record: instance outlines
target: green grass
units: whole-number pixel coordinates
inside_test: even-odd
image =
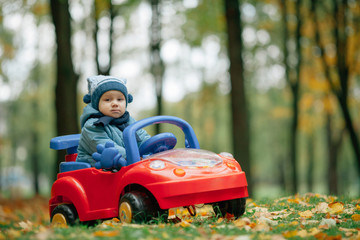
[[[121,224],[115,219],[106,221],[90,227],[80,224],[65,228],[52,228],[46,217],[47,213],[36,211],[31,213],[31,207],[23,208],[15,208],[3,202],[0,206],[0,239],[106,239],[122,239],[126,240],[137,239],[234,239],[271,239],[272,237],[282,239],[336,239],[340,237],[350,239],[360,238],[359,231],[360,221],[356,221],[360,210],[360,200],[344,197],[340,198],[311,194],[275,199],[249,200],[247,204],[246,212],[240,219],[236,220],[229,217],[224,219],[217,217],[208,208],[198,209],[199,215],[191,218],[183,211],[183,222],[176,224],[156,220],[149,224]],[[327,208],[316,212],[317,207],[325,203]],[[321,222],[328,222],[336,224],[333,226],[321,225]],[[43,211],[47,211],[47,201],[44,201]]]

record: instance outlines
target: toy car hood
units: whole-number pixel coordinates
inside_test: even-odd
[[[165,161],[181,167],[213,167],[222,164],[223,162],[222,158],[218,155],[212,152],[206,150],[198,149],[176,149],[168,151],[159,153],[149,156],[154,162],[155,159]]]

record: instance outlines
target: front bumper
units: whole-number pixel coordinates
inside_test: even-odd
[[[147,185],[147,189],[151,191],[157,200],[161,209],[167,209],[177,207],[188,206],[198,204],[203,204],[216,202],[240,198],[248,197],[247,184],[246,177],[244,172],[240,172],[219,176],[208,177],[196,179],[187,179],[180,181],[171,180],[167,182],[155,183]]]

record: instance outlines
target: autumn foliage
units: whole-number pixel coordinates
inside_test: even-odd
[[[185,208],[176,210],[180,220],[176,223],[159,221],[141,225],[135,224],[123,224],[116,218],[104,221],[94,226],[89,227],[79,224],[73,227],[59,228],[54,228],[50,226],[47,207],[47,199],[39,197],[27,200],[0,200],[0,239],[79,239],[95,239],[99,237],[109,237],[117,239],[248,239],[254,238],[259,239],[360,239],[360,199],[348,199],[309,193],[310,194],[298,195],[271,200],[256,200],[248,199],[246,214],[241,218],[235,219],[230,215],[223,217],[217,217],[209,206],[197,206],[197,213],[196,217],[191,217]]]

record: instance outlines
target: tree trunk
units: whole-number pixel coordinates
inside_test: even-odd
[[[249,140],[250,136],[247,105],[245,93],[245,86],[243,74],[243,64],[242,53],[243,49],[242,36],[242,29],[240,12],[238,0],[224,0],[227,27],[228,43],[228,53],[230,61],[231,97],[232,128],[234,154],[235,158],[239,161],[243,169],[246,173],[249,186],[248,185],[249,192],[251,192],[252,184],[252,179],[250,159],[250,145]]]
[[[31,135],[32,145],[33,149],[31,151],[31,161],[33,177],[33,184],[34,192],[37,196],[38,195],[40,191],[39,188],[39,162],[38,164],[39,156],[39,142],[38,133],[34,128],[34,130]],[[35,102],[34,105],[36,104]]]
[[[57,54],[55,98],[56,120],[57,135],[62,135],[78,133],[79,132],[77,106],[77,87],[78,77],[74,70],[71,55],[72,57],[71,38],[71,24],[70,20],[69,5],[67,0],[51,0],[51,9],[56,36],[57,50]],[[58,151],[56,167],[56,174],[59,169],[59,165],[64,159],[65,151]]]
[[[349,63],[346,63],[347,58],[347,43],[346,26],[347,28],[346,15],[347,1],[345,0],[341,3],[340,8],[336,0],[333,1],[334,7],[334,11],[333,16],[335,17],[334,21],[335,25],[333,31],[333,36],[335,41],[337,60],[336,64],[339,80],[339,84],[335,84],[335,81],[330,73],[330,67],[325,60],[324,48],[321,42],[320,35],[319,23],[316,12],[317,6],[317,0],[312,0],[312,9],[315,26],[315,40],[319,49],[325,76],[330,86],[332,91],[337,98],[340,108],[342,112],[347,130],[349,134],[352,147],[355,156],[359,177],[360,175],[360,149],[359,140],[354,127],[348,104],[348,98],[349,72]]]
[[[110,25],[108,34],[109,42],[108,54],[109,60],[107,64],[103,66],[101,66],[99,57],[100,53],[98,37],[99,27],[98,20],[99,22],[100,13],[101,13],[97,5],[98,1],[94,0],[94,13],[95,27],[93,35],[94,40],[95,44],[95,57],[97,69],[98,74],[105,75],[110,75],[110,71],[112,66],[113,58],[112,49],[113,51],[113,31],[114,29],[113,24],[115,16],[114,6],[113,5],[111,1],[107,1],[110,21]],[[104,64],[104,60],[102,63]]]
[[[354,127],[348,104],[348,97],[349,75],[349,65],[347,62],[348,58],[347,53],[347,36],[346,29],[348,25],[347,22],[347,17],[346,10],[348,7],[348,0],[343,0],[339,6],[336,0],[334,0],[335,23],[334,32],[335,41],[337,56],[337,63],[338,73],[340,81],[340,90],[338,90],[334,87],[332,88],[336,95],[338,99],[340,106],[350,138],[354,153],[357,160],[356,163],[359,176],[360,174],[360,149],[359,140]]]
[[[312,192],[314,189],[314,180],[313,182],[314,172],[315,154],[315,145],[314,134],[312,131],[309,136],[308,143],[308,148],[307,146],[308,152],[308,160],[307,179],[307,184],[308,192]]]
[[[291,69],[288,63],[288,59],[289,53],[287,46],[287,42],[290,36],[288,28],[288,24],[287,17],[288,19],[287,4],[287,0],[281,0],[282,11],[282,15],[284,32],[283,36],[284,52],[284,59],[285,71],[286,79],[290,87],[293,97],[292,108],[293,116],[290,129],[290,144],[289,148],[290,166],[290,178],[291,178],[289,191],[294,194],[298,191],[297,184],[298,186],[297,165],[297,142],[298,128],[299,108],[298,104],[299,100],[300,70],[302,58],[300,40],[301,34],[300,30],[301,30],[302,23],[300,13],[301,0],[297,0],[296,5],[296,14],[298,22],[297,23],[295,35],[296,49],[296,54],[298,58],[298,61],[295,67],[295,74],[290,74]]]
[[[338,185],[337,166],[337,161],[338,151],[340,148],[343,136],[344,129],[342,132],[339,136],[337,140],[335,140],[335,137],[333,133],[332,126],[332,122],[331,115],[327,113],[327,121],[326,126],[327,134],[328,156],[328,165],[329,163],[327,175],[328,181],[328,188],[329,194],[333,194],[337,195],[338,193]]]
[[[151,46],[150,50],[151,62],[151,72],[155,80],[156,93],[157,103],[157,110],[156,115],[163,115],[163,106],[162,102],[163,96],[162,97],[163,84],[164,64],[160,55],[161,35],[161,19],[160,4],[160,0],[150,0],[151,7],[152,11],[152,18],[150,36],[150,46]],[[160,125],[156,123],[156,133],[160,133]]]

